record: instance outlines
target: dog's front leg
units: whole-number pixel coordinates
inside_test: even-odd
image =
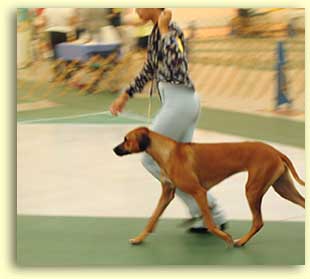
[[[175,188],[170,185],[172,184],[166,183],[162,183],[162,192],[159,200],[157,206],[143,231],[136,237],[132,239],[129,240],[131,244],[140,244],[147,236],[147,235],[153,231],[160,216],[161,216],[165,209],[167,207],[174,197],[175,192]]]
[[[213,218],[208,205],[208,201],[206,195],[206,191],[201,189],[203,189],[203,187],[198,185],[195,187],[197,191],[193,191],[192,195],[195,199],[203,215],[203,217],[204,221],[207,226],[208,230],[212,233],[221,238],[227,243],[228,247],[232,247],[233,245],[233,241],[231,237],[228,233],[225,232],[220,230],[215,224],[213,220]]]

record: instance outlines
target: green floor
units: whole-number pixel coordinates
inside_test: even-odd
[[[227,248],[223,241],[212,235],[195,235],[185,232],[183,228],[178,227],[181,221],[176,219],[161,219],[155,233],[150,236],[143,245],[133,246],[128,243],[128,239],[135,236],[145,226],[146,218],[109,218],[73,217],[17,216],[17,264],[21,266],[80,266],[103,265],[121,265],[125,266],[136,265],[303,265],[305,261],[305,227],[303,222],[266,222],[262,230],[245,246],[241,248]],[[228,231],[236,239],[246,232],[250,225],[250,221],[231,221]]]
[[[207,108],[203,108],[200,117],[197,127],[204,129],[256,139],[281,143],[303,148],[305,147],[305,122],[290,121],[282,118],[260,116],[235,112]],[[80,114],[101,112],[108,110],[110,105],[116,96],[108,92],[96,95],[78,96],[76,90],[69,90],[65,96],[58,96],[65,88],[61,86],[57,86],[53,90],[49,90],[51,84],[42,84],[33,96],[26,98],[21,98],[34,90],[35,83],[31,82],[20,83],[17,92],[17,103],[38,101],[43,99],[42,94],[47,91],[50,93],[47,99],[61,105],[53,108],[19,112],[17,114],[17,121],[22,121],[45,118],[60,117]],[[48,121],[56,123],[128,123],[129,122],[141,124],[141,121],[120,119],[100,115],[89,117],[84,119],[78,118]],[[126,108],[127,111],[146,118],[147,113],[148,101],[143,98],[132,98]],[[158,98],[153,98],[152,114],[155,115],[160,105]]]

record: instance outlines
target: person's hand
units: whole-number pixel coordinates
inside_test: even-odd
[[[172,16],[172,12],[169,10],[164,10],[160,15],[158,21],[158,25],[160,32],[162,35],[168,32],[169,30],[169,24],[171,20]]]
[[[117,116],[124,108],[129,98],[129,95],[126,93],[122,93],[111,105],[109,109],[111,113],[113,116]]]

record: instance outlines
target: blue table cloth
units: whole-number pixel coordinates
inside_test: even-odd
[[[120,44],[111,44],[93,43],[85,44],[65,43],[61,43],[56,46],[56,57],[59,58],[63,59],[67,61],[76,60],[78,60],[82,62],[89,60],[90,57],[98,54],[104,57],[108,56],[110,54],[116,51],[119,55],[120,53]]]

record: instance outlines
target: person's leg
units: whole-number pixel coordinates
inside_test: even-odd
[[[188,99],[182,100],[182,96],[178,99],[174,100],[174,106],[168,106],[167,102],[170,96],[162,92],[161,97],[164,104],[163,106],[155,118],[151,126],[151,130],[155,131],[171,138],[177,141],[186,142],[192,141],[193,134],[199,114],[200,109],[199,98],[196,94],[192,96],[195,99]],[[186,204],[192,217],[197,217],[201,215],[200,211],[194,199],[190,195],[186,194],[179,190],[175,192]],[[160,181],[160,169],[157,163],[153,160],[151,156],[145,153],[142,158],[142,164],[154,177]],[[212,208],[212,213],[214,220],[217,225],[220,225],[226,222],[224,214],[219,208],[214,197],[208,193],[208,201]],[[203,227],[203,221],[195,223],[195,227]],[[176,104],[178,101],[187,103],[185,109],[184,104]],[[178,92],[171,92],[177,97]],[[187,92],[187,94],[192,94],[191,92]],[[181,114],[183,118],[179,118]]]
[[[50,31],[50,39],[51,45],[53,52],[53,58],[56,59],[56,45],[63,42],[66,42],[67,39],[66,34],[67,33],[57,32],[52,31],[51,33]]]
[[[155,118],[150,128],[151,130],[176,140],[181,137],[184,129],[181,121],[176,121],[174,116],[174,112],[170,110],[163,106],[158,113]],[[142,164],[156,179],[160,181],[160,169],[157,163],[153,160],[151,156],[146,153],[144,153],[142,157]]]
[[[216,225],[220,226],[226,222],[225,214],[220,208],[216,200],[211,193],[207,192],[208,203],[210,207],[214,221]],[[178,197],[180,197],[187,206],[190,214],[193,218],[200,217],[201,213],[199,208],[194,198],[188,194],[183,192],[176,188],[176,193]],[[192,142],[193,135],[195,130],[199,115],[197,113],[197,117],[188,128],[186,132],[179,139],[180,142]],[[204,227],[203,219],[199,219],[193,226],[193,228],[200,228]],[[199,97],[196,93],[195,98],[199,106]]]
[[[78,29],[77,27],[75,31],[76,35],[75,33],[76,39],[79,39],[83,33],[85,33],[87,31],[86,28],[84,28],[78,27]]]
[[[223,225],[227,222],[224,212],[220,208],[212,194],[207,191],[207,196],[214,222],[219,227]],[[183,192],[177,188],[176,190],[176,194],[186,205],[192,218],[201,217],[201,213],[199,208],[194,198],[187,194]],[[156,162],[147,154],[143,155],[142,163],[145,168],[156,178],[160,181],[160,169]],[[206,232],[204,223],[202,219],[198,219],[191,227],[190,231],[195,232]]]
[[[53,53],[53,59],[56,59],[56,53],[55,49],[56,43],[56,32],[50,32],[50,43]]]
[[[196,116],[197,106],[193,99],[189,99],[188,95],[184,95],[184,92],[180,91],[178,93],[178,87],[170,86],[165,86],[161,84],[159,90],[162,106],[152,123],[150,129],[161,134],[166,136],[174,140],[178,141],[182,138],[188,127]],[[160,169],[157,163],[152,159],[150,155],[144,153],[142,159],[142,163],[145,168],[156,178],[160,181]],[[185,92],[189,94],[192,92]],[[175,98],[178,96],[180,98]],[[180,94],[183,93],[183,96]],[[179,116],[182,115],[182,118]]]

